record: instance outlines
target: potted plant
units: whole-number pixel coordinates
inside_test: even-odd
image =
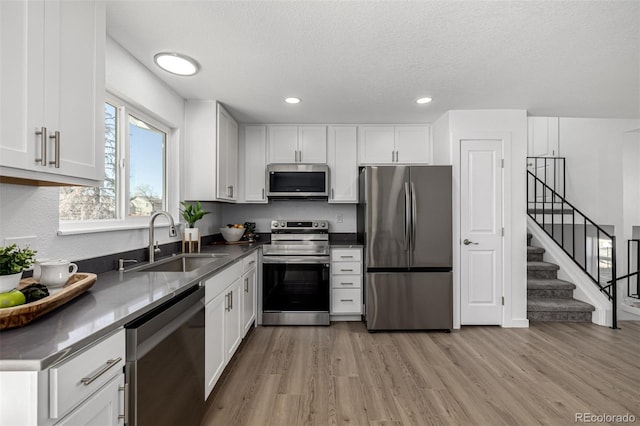
[[[36,252],[28,248],[21,249],[15,244],[4,247],[0,247],[0,292],[6,292],[16,288],[21,280],[23,270],[29,267],[34,261],[34,257]]]
[[[185,241],[194,241],[198,240],[199,236],[199,230],[195,227],[195,223],[199,220],[205,215],[209,213],[203,210],[200,202],[198,200],[195,205],[195,206],[184,201],[180,203],[185,208],[180,210],[183,218],[188,225],[184,232],[184,237]]]

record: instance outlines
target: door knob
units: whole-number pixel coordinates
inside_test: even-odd
[[[474,245],[478,245],[478,243],[470,241],[471,240],[465,239],[463,242],[464,245],[468,245],[472,244]]]

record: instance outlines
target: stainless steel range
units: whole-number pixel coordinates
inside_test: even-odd
[[[276,220],[271,223],[271,243],[263,246],[263,282],[261,294],[262,325],[329,325],[330,287],[330,255],[328,222],[321,220]]]

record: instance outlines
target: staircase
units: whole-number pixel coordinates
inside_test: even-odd
[[[558,265],[543,261],[544,248],[531,246],[532,235],[528,233],[527,262],[527,318],[531,321],[583,322],[592,322],[592,313],[595,309],[592,305],[573,299],[573,292],[576,287],[573,283],[557,279]]]

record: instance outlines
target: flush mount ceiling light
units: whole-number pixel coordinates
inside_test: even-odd
[[[423,97],[416,100],[416,103],[421,104],[426,104],[431,102],[432,100],[432,98],[428,97]]]
[[[296,97],[289,97],[285,99],[285,102],[291,104],[297,104],[301,102],[301,99]]]
[[[155,55],[154,60],[157,65],[164,70],[170,73],[182,76],[190,76],[196,74],[199,70],[200,66],[194,59],[182,54],[169,52],[163,52]]]

